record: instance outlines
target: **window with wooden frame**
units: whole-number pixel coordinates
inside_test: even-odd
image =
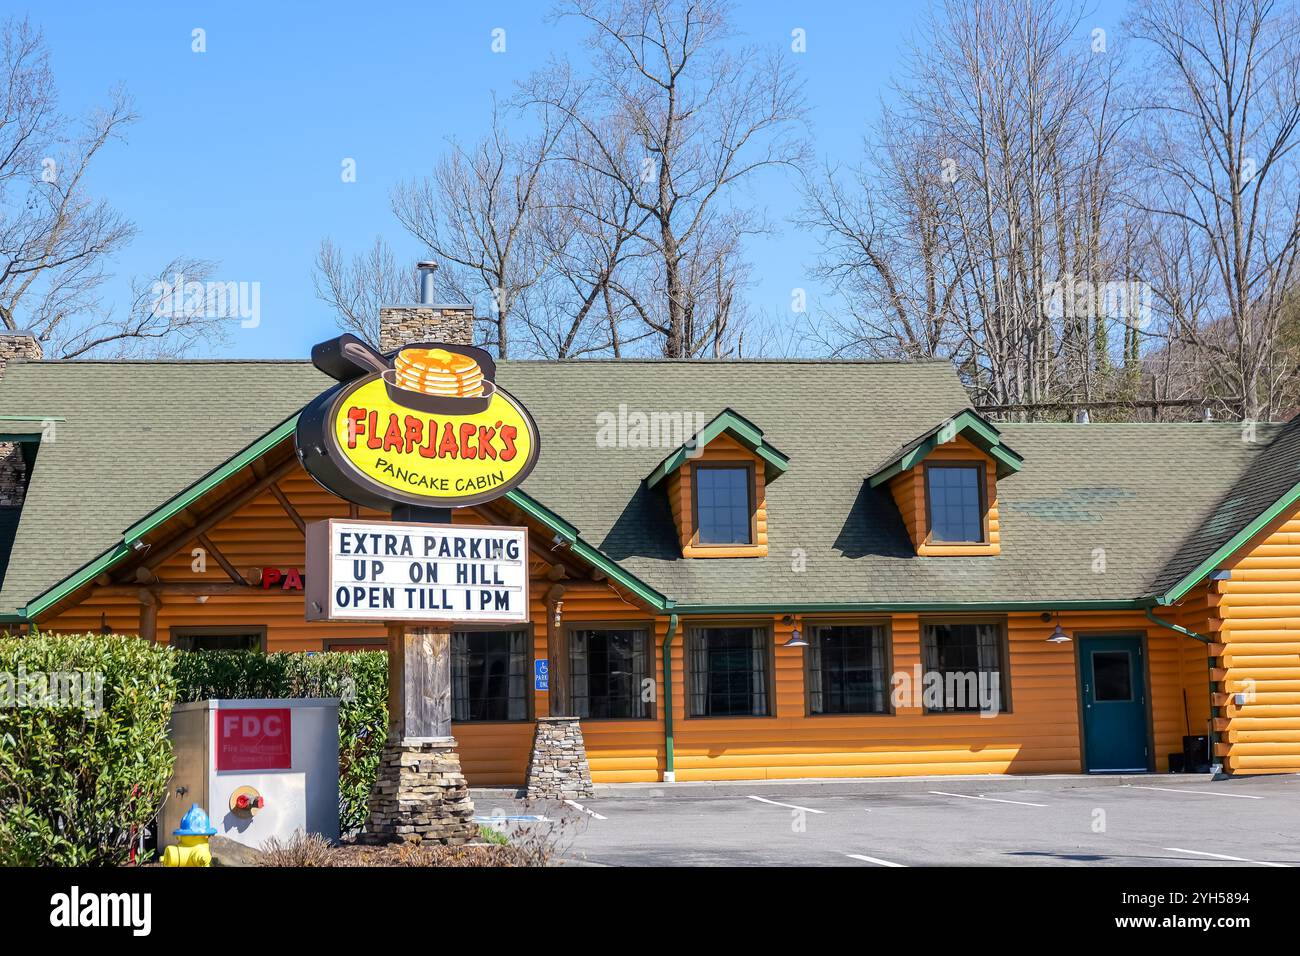
[[[654,654],[648,631],[643,625],[575,625],[568,630],[570,706],[572,715],[589,719],[645,719],[654,717],[654,701],[645,692],[646,684],[652,677]]]
[[[988,708],[1000,712],[1008,710],[1009,688],[1005,621],[957,621],[942,620],[922,622],[921,649],[925,677],[922,690],[926,712],[979,712]]]
[[[884,714],[889,712],[888,631],[882,623],[837,622],[806,623],[810,644],[806,653],[809,714]]]
[[[462,722],[478,721],[489,722],[528,720],[531,683],[532,638],[528,629],[483,629],[454,629],[451,641],[452,720]]]
[[[986,517],[985,466],[983,462],[941,462],[924,464],[927,524],[930,542],[939,544],[968,545],[982,545],[987,543]]]
[[[754,466],[752,462],[720,463],[696,463],[691,468],[693,513],[696,547],[710,547],[749,546],[755,541]]]
[[[199,626],[171,627],[169,633],[169,644],[179,650],[192,651],[266,651],[266,627],[254,625],[232,625],[228,626]]]
[[[745,625],[702,625],[688,629],[686,678],[689,717],[738,716],[770,716],[772,712],[771,684],[772,633],[769,627]]]

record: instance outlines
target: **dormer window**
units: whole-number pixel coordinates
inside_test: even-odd
[[[948,557],[994,555],[1001,552],[1001,532],[996,483],[1020,470],[1024,460],[1005,444],[998,429],[973,410],[967,408],[900,447],[867,478],[870,487],[889,491],[919,557]]]
[[[984,500],[984,466],[978,463],[926,464],[926,488],[930,541],[945,544],[982,544],[986,541],[984,517],[987,511]]]
[[[698,545],[705,546],[750,545],[753,541],[754,508],[753,503],[754,473],[753,465],[748,463],[732,464],[699,464],[692,469],[693,481],[693,496]]]
[[[647,489],[663,488],[677,530],[683,557],[717,559],[766,557],[768,550],[767,486],[786,471],[790,461],[764,439],[762,430],[729,408],[663,459],[645,480]]]

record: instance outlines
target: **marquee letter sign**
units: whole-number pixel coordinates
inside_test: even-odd
[[[527,529],[501,526],[462,526],[328,519],[307,525],[308,575],[306,609],[307,620],[399,621],[414,622],[525,622],[529,619]]]
[[[495,361],[486,351],[474,347],[435,343],[417,343],[383,356],[355,336],[347,334],[313,347],[313,364],[341,383],[315,399],[300,415],[296,434],[297,454],[303,466],[322,486],[346,500],[387,512],[394,504],[441,508],[472,506],[497,498],[522,483],[537,462],[539,442],[536,426],[526,408],[495,382]]]

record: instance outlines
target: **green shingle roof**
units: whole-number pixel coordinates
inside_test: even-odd
[[[1213,423],[1157,425],[1000,425],[1002,438],[1025,458],[1024,470],[999,481],[1002,555],[976,558],[916,558],[887,489],[870,489],[866,477],[907,442],[967,407],[967,395],[947,363],[586,361],[506,362],[499,365],[498,380],[528,406],[540,427],[541,458],[522,490],[578,528],[582,538],[679,605],[924,605],[1130,601],[1148,594],[1167,563],[1257,460],[1281,426],[1259,425],[1258,444],[1242,443],[1238,425]],[[62,416],[54,442],[42,443],[0,595],[0,613],[11,613],[121,541],[125,530],[294,413],[331,382],[306,362],[78,362],[12,363],[0,388],[0,415]],[[690,414],[692,421],[710,421],[728,407],[752,423],[790,460],[787,473],[767,488],[769,554],[767,558],[683,560],[662,488],[648,489],[643,481],[673,447],[608,447],[597,439],[602,413],[618,415],[620,406],[635,411]]]
[[[1257,525],[1268,522],[1272,508],[1300,490],[1300,415],[1276,432],[1271,428],[1266,432],[1258,431],[1253,435],[1241,425],[1236,425],[1238,442],[1264,446],[1240,476],[1216,504],[1205,521],[1192,530],[1154,582],[1152,592],[1159,595],[1170,594],[1175,599],[1196,583],[1232,550],[1234,542],[1257,531]]]

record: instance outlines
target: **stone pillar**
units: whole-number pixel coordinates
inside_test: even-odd
[[[370,815],[358,843],[413,842],[463,843],[477,835],[473,805],[450,730],[451,706],[449,625],[396,626],[389,628],[389,736],[382,755],[379,774],[368,804]]]
[[[0,443],[0,507],[19,507],[24,503],[27,474],[27,463],[23,453],[21,443],[7,443]],[[33,332],[0,332],[0,380],[2,380],[6,366],[14,359],[37,360],[43,358],[43,348]]]
[[[463,844],[477,835],[474,811],[453,738],[402,741],[391,736],[384,749],[375,786],[368,803],[370,817],[357,842],[366,844],[435,842],[452,845]]]
[[[589,798],[595,795],[579,719],[575,717],[538,717],[527,776],[526,797],[530,799],[552,799],[559,800]]]

